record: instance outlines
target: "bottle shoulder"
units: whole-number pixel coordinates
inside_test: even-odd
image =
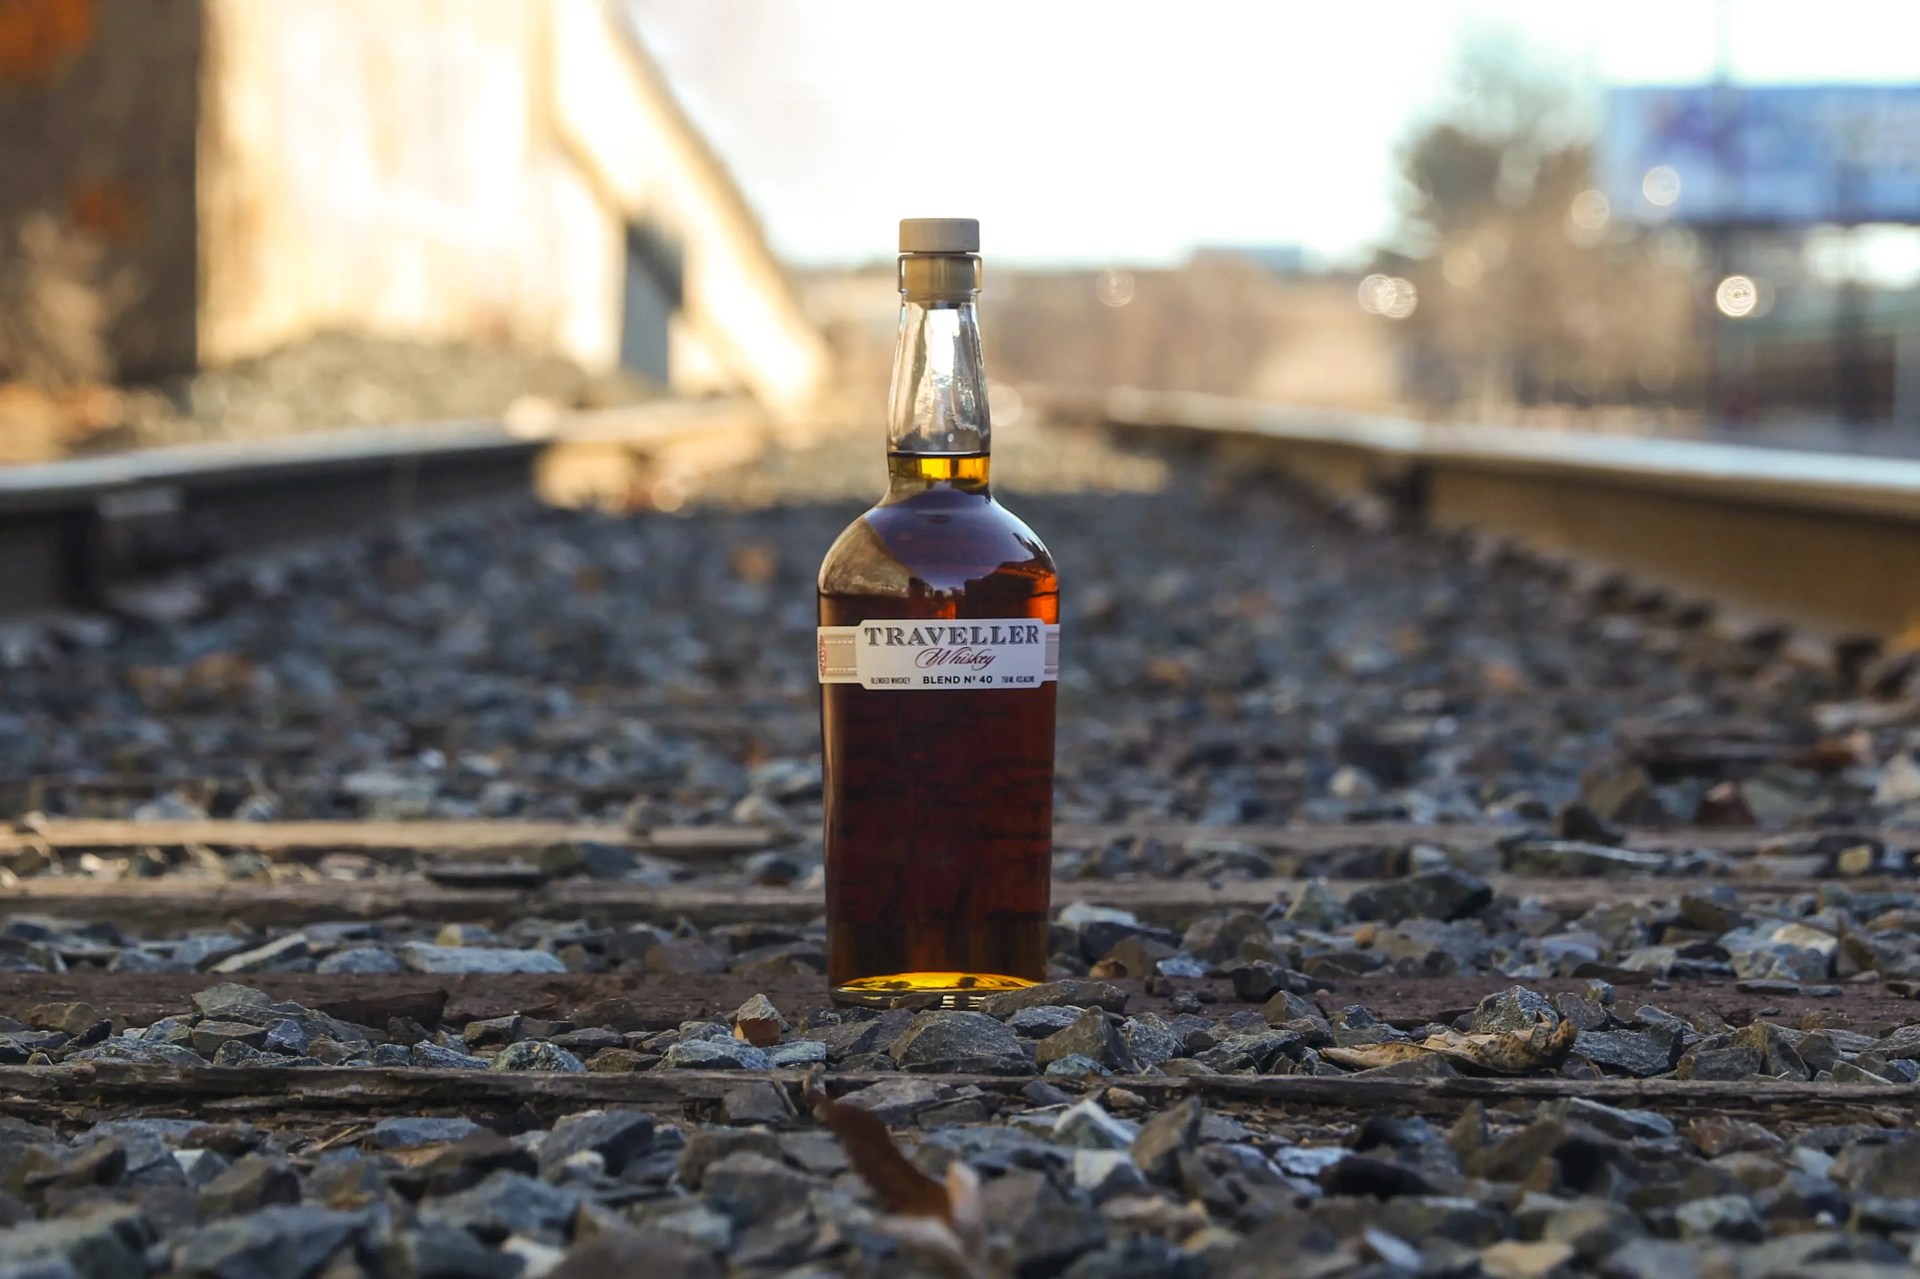
[[[989,577],[1026,579],[1033,594],[1054,592],[1056,569],[1050,551],[1026,523],[990,496],[938,489],[875,505],[850,524],[829,549],[819,573],[818,589],[826,595],[899,595],[961,592]]]

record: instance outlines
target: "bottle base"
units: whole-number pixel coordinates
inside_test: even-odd
[[[925,1008],[960,1009],[976,1008],[995,996],[1038,984],[1033,980],[1001,974],[984,974],[957,972],[910,972],[860,978],[832,987],[831,998],[835,1004],[845,1006],[889,1007],[901,1004]]]

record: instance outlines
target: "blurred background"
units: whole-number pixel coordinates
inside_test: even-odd
[[[1014,425],[1024,404],[1130,386],[1434,420],[1689,436],[1904,454],[1920,441],[1920,47],[1911,0],[1624,0],[1607,5],[1451,0],[1362,5],[981,2],[966,8],[758,0],[0,0],[0,462],[336,427],[627,405],[663,397],[750,396],[781,418],[871,430],[882,411],[895,312],[891,261],[897,217],[978,215],[988,264],[985,325],[999,421]]]

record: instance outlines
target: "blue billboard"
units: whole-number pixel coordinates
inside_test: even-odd
[[[1616,88],[1608,91],[1595,159],[1599,184],[1615,215],[1641,221],[1798,225],[1819,223],[1920,222],[1920,85],[1689,86]]]

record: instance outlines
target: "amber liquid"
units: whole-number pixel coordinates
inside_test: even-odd
[[[939,994],[949,1006],[1044,979],[1048,931],[1056,684],[1025,689],[869,690],[854,684],[823,684],[826,881],[830,979],[837,1001],[873,1003],[908,994]],[[984,455],[891,455],[892,491],[836,541],[820,573],[819,622],[838,627],[882,619],[1058,619],[1057,579],[1051,557],[1029,529],[988,495]]]

